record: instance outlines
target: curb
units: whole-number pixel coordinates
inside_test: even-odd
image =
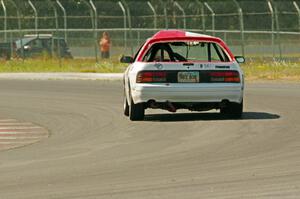
[[[8,79],[15,80],[120,80],[124,77],[122,73],[0,73],[0,80]]]

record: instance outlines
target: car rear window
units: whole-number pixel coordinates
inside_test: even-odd
[[[152,62],[159,61],[163,62],[176,61],[197,61],[218,62],[226,62],[230,61],[229,57],[223,48],[219,44],[211,42],[193,41],[187,41],[189,42],[182,41],[172,42],[157,43],[153,44],[143,58],[143,61],[148,62]]]

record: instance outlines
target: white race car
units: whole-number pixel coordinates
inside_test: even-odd
[[[178,109],[187,109],[193,111],[205,111],[213,109],[220,109],[221,114],[224,114],[234,118],[241,118],[243,111],[243,102],[244,76],[239,64],[245,62],[244,58],[240,56],[234,57],[230,50],[220,38],[199,34],[177,30],[164,30],[157,33],[143,44],[136,54],[134,58],[127,56],[121,57],[121,62],[130,64],[124,74],[124,114],[132,120],[143,120],[146,108],[164,109],[174,113]]]

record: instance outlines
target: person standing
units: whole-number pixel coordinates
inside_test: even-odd
[[[107,32],[103,32],[102,37],[100,39],[99,43],[101,55],[101,58],[106,59],[108,59],[110,56],[110,49],[111,43],[109,35]]]

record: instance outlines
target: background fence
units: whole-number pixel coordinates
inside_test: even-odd
[[[109,32],[112,40],[112,47],[111,52],[114,57],[122,54],[133,54],[139,45],[160,29],[182,29],[221,37],[230,47],[235,54],[244,55],[249,58],[287,59],[297,61],[300,54],[300,1],[284,0],[229,0],[225,1],[221,0],[165,0],[142,0],[138,1],[128,0],[115,1],[91,0],[0,0],[0,42],[12,42],[22,37],[26,34],[35,34],[48,33],[65,38],[74,57],[79,58],[93,57],[98,60],[99,55],[98,46],[98,41],[103,31]]]

